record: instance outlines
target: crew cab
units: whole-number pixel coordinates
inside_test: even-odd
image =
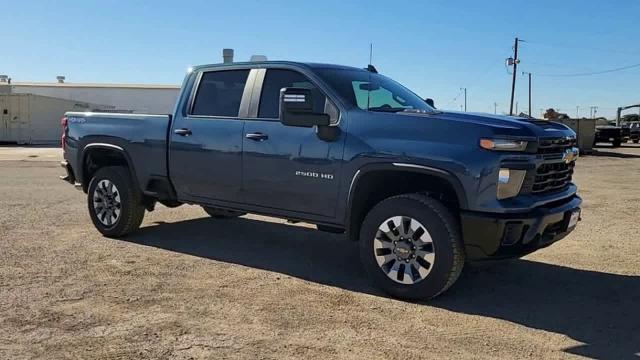
[[[157,202],[169,207],[190,204],[200,205],[212,218],[221,219],[255,213],[316,224],[319,230],[345,233],[345,237],[358,242],[363,268],[377,285],[393,296],[411,299],[433,298],[454,284],[466,261],[519,257],[558,241],[571,232],[579,221],[581,200],[571,179],[578,154],[574,132],[562,124],[526,118],[436,110],[420,97],[370,66],[364,69],[337,65],[272,61],[197,66],[187,73],[173,115],[163,115],[68,112],[62,120],[65,179],[87,193],[89,215],[97,230],[109,237],[123,237],[139,228],[146,210],[152,212]]]

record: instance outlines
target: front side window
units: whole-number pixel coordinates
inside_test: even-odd
[[[249,71],[247,68],[246,70],[231,70],[207,72],[203,73],[197,90],[195,99],[192,110],[192,115],[207,116],[237,117]]]
[[[370,111],[391,112],[414,111],[434,112],[436,110],[430,106],[421,98],[403,86],[391,79],[376,73],[371,73],[365,70],[349,69],[318,69],[317,72],[345,101],[354,105],[361,109]]]
[[[279,118],[279,101],[280,91],[282,88],[293,87],[310,89],[313,101],[313,111],[317,113],[323,113],[325,105],[325,97],[319,89],[305,76],[297,71],[281,69],[268,69],[265,76],[261,93],[258,114],[258,118]]]

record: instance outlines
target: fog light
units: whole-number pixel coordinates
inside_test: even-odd
[[[505,199],[517,196],[520,191],[526,174],[526,170],[516,170],[505,168],[500,168],[498,175],[497,192],[497,199]]]
[[[501,168],[499,171],[499,179],[498,177],[499,184],[507,184],[509,181],[510,174],[510,170],[509,169]]]

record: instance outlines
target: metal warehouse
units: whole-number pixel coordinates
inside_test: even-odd
[[[5,143],[33,144],[59,142],[60,133],[60,119],[65,111],[97,111],[139,113],[171,113],[179,92],[179,86],[170,85],[65,83],[63,77],[58,77],[58,83],[12,82],[7,76],[0,76],[0,142]]]

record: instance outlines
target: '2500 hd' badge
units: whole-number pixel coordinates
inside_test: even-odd
[[[295,174],[297,176],[307,177],[324,179],[328,180],[332,180],[335,176],[332,174],[320,173],[309,171],[296,171]]]

